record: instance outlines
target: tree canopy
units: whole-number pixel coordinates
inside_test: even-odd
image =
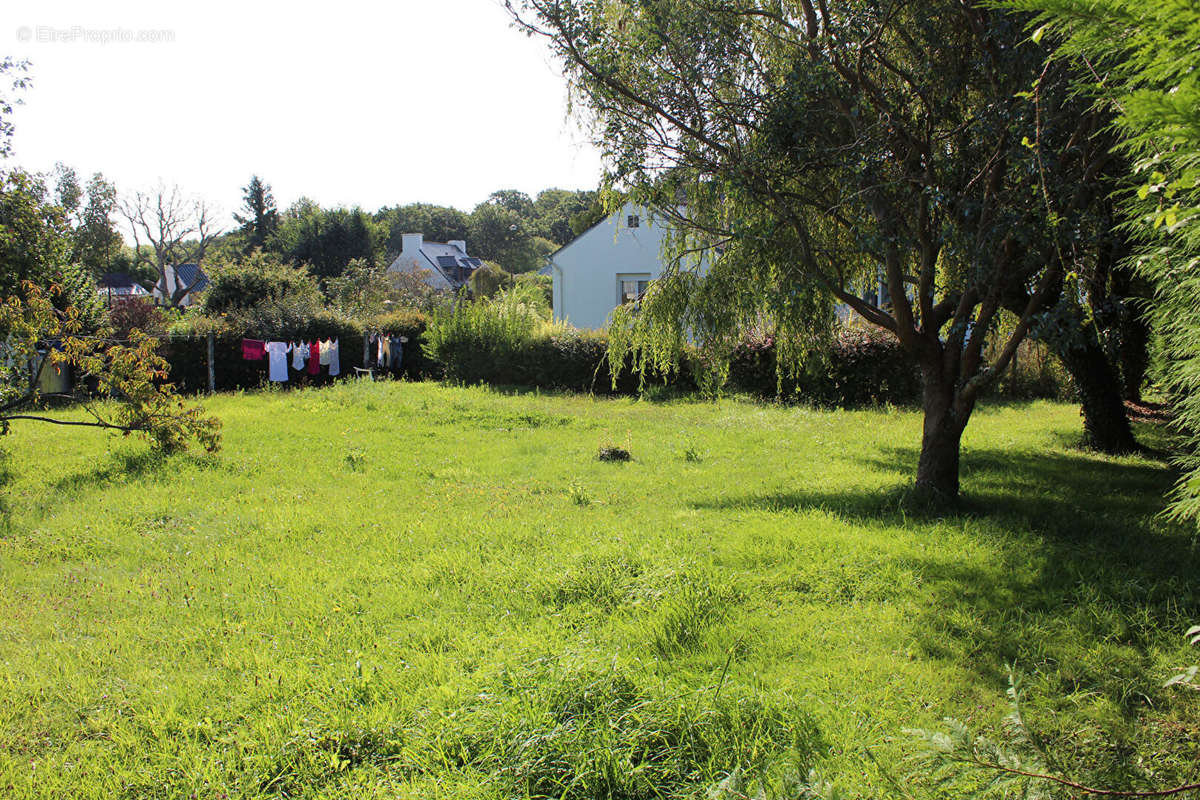
[[[576,102],[590,111],[608,166],[607,183],[675,221],[674,264],[634,312],[618,313],[616,343],[639,344],[652,361],[672,361],[689,335],[719,354],[738,330],[766,314],[793,348],[792,361],[828,328],[833,298],[894,335],[920,366],[924,380],[925,427],[916,483],[925,495],[957,496],[959,439],[981,391],[1001,372],[1070,267],[1069,231],[1093,197],[1068,192],[1104,155],[1085,135],[1095,124],[1071,104],[1062,71],[1043,70],[1042,53],[1023,31],[1023,19],[964,3],[856,0],[831,7],[822,1],[713,3],[708,0],[615,0],[601,4],[574,0],[512,0],[510,10],[530,34],[548,40],[570,77]],[[1000,311],[1014,295],[1025,297],[1016,321],[991,364],[983,358],[985,340],[997,332]],[[886,298],[864,301],[863,286],[884,282]],[[1055,182],[1040,181],[1050,157],[1055,158]]]

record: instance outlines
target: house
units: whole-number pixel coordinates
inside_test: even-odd
[[[129,298],[149,297],[151,293],[146,288],[136,281],[130,275],[123,273],[106,273],[97,282],[97,293],[111,306],[113,302]]]
[[[167,266],[159,280],[153,288],[152,296],[156,304],[172,305],[172,298],[179,289],[187,290],[177,305],[184,307],[194,304],[198,299],[198,295],[210,285],[207,276],[197,264],[181,264],[174,266]]]
[[[457,290],[466,285],[472,273],[483,264],[482,260],[468,255],[465,241],[455,240],[445,243],[425,242],[422,233],[407,233],[402,235],[402,251],[387,269],[388,273],[411,273],[419,275],[430,285],[437,289]]]
[[[607,327],[611,313],[617,306],[640,299],[650,282],[663,273],[662,250],[668,228],[665,220],[657,219],[646,209],[627,203],[621,210],[602,220],[548,257],[548,266],[553,279],[552,303],[555,320],[565,321],[579,328],[599,329]]]
[[[550,274],[553,280],[552,303],[555,320],[567,322],[578,328],[607,329],[612,311],[619,305],[638,300],[651,282],[663,274],[662,248],[671,223],[644,208],[626,204],[620,211],[609,216],[548,257],[543,274]],[[858,294],[870,303],[881,301],[884,308],[890,305],[886,284],[881,277]],[[849,306],[838,304],[834,310],[844,324],[854,315]]]

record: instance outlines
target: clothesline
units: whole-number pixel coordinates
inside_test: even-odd
[[[288,354],[291,353],[291,367],[294,372],[319,376],[322,366],[327,366],[330,377],[335,377],[340,374],[340,342],[337,338],[308,341],[303,340],[285,341],[247,339],[242,340],[243,359],[248,360],[268,360],[268,379],[272,382],[281,383],[289,381]],[[386,369],[399,369],[403,360],[403,345],[408,341],[408,337],[385,333],[369,333],[364,335],[364,348],[363,355],[364,367],[371,364]],[[372,363],[370,344],[375,344],[375,355]]]

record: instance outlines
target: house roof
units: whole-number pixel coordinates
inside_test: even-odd
[[[465,284],[465,279],[460,279],[459,269],[465,270],[466,277],[482,265],[481,259],[468,256],[465,252],[455,245],[433,242],[423,242],[421,246],[421,253],[427,259],[431,266],[443,274],[452,285],[458,286]]]
[[[126,273],[106,273],[100,277],[96,284],[98,289],[127,290],[132,290],[138,288],[145,290],[133,277]]]
[[[177,284],[183,287],[190,287],[192,292],[197,292],[202,291],[210,285],[208,278],[198,264],[181,264],[174,267],[176,276]]]

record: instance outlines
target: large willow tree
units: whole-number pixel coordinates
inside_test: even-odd
[[[1063,295],[1064,278],[1074,270],[1073,237],[1097,197],[1092,187],[1109,154],[1090,137],[1096,123],[1072,104],[1057,64],[1045,70],[1042,49],[1022,30],[1022,19],[952,0],[513,0],[509,11],[530,34],[550,41],[572,83],[575,104],[590,115],[609,166],[608,182],[674,220],[673,265],[652,288],[636,315],[621,315],[614,340],[640,343],[653,361],[671,362],[687,335],[719,354],[745,324],[767,318],[795,356],[827,327],[833,299],[895,335],[924,377],[924,430],[915,483],[920,493],[949,499],[958,496],[960,440],[980,393],[1005,368],[1047,304]],[[885,302],[864,301],[863,287],[886,284]],[[1017,323],[999,332],[1004,308],[1016,308]],[[985,359],[988,336],[1001,336],[997,357]]]

